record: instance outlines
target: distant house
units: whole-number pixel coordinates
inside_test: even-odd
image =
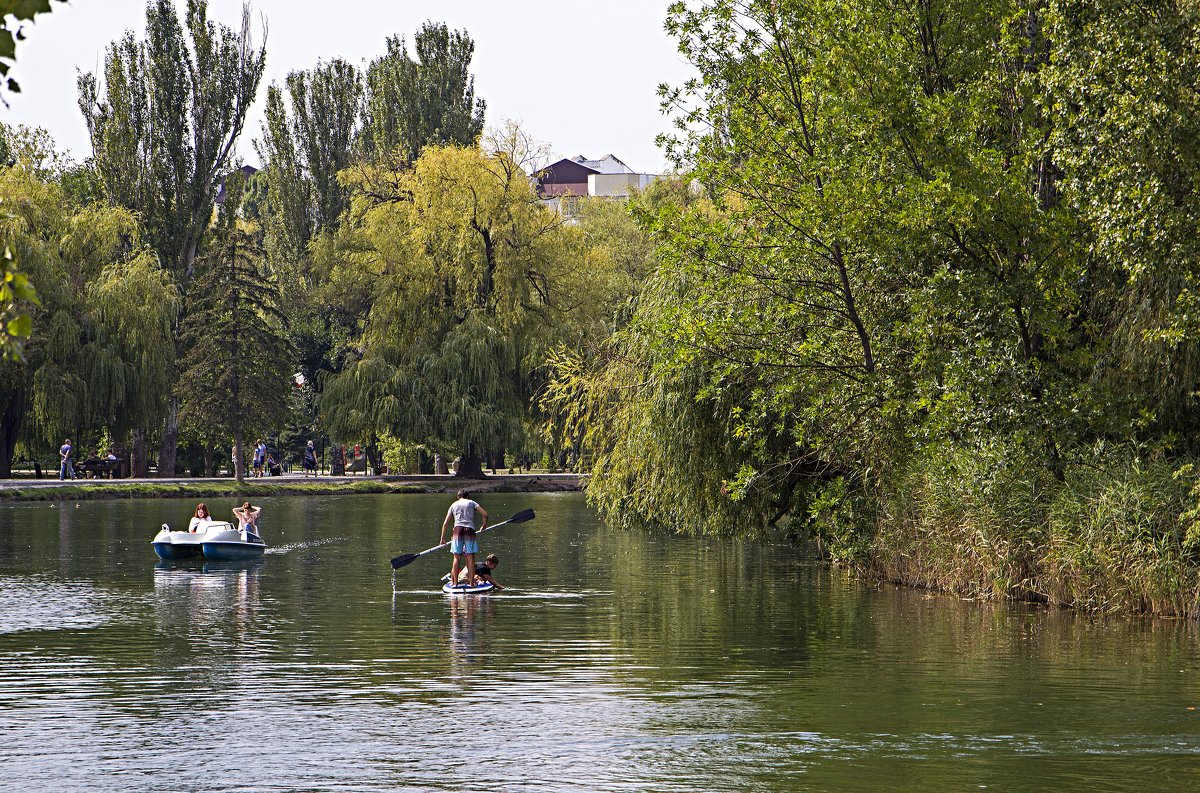
[[[639,174],[611,153],[595,161],[582,156],[561,160],[539,170],[536,185],[538,194],[547,204],[557,207],[564,198],[591,196],[617,198],[628,197],[631,188],[643,188],[659,177],[654,174]]]
[[[216,204],[223,204],[226,196],[225,177],[222,177],[219,184],[219,188],[215,200]],[[249,165],[243,165],[239,169],[247,180],[256,173],[258,169]]]

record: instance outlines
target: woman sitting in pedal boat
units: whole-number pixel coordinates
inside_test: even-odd
[[[203,533],[211,523],[212,519],[205,504],[200,502],[196,508],[194,516],[191,518],[188,531],[191,533]]]
[[[261,507],[252,507],[250,502],[246,501],[241,507],[236,507],[232,510],[239,522],[239,530],[247,532],[251,534],[259,535],[256,522],[261,512]]]

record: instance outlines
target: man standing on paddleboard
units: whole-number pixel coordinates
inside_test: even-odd
[[[476,536],[477,531],[474,520],[475,512],[481,516],[483,522],[478,531],[486,529],[488,522],[488,514],[478,503],[470,499],[468,491],[460,490],[457,494],[457,500],[451,504],[442,525],[439,545],[444,544],[446,529],[453,525],[451,552],[454,556],[451,571],[451,581],[458,581],[459,569],[475,570],[474,558],[478,551]]]

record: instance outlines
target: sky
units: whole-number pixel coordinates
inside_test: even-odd
[[[669,170],[663,153],[654,145],[655,136],[670,129],[670,120],[659,111],[658,83],[680,84],[694,73],[663,29],[669,0],[443,0],[424,3],[396,0],[252,0],[251,5],[254,40],[260,43],[266,23],[267,69],[237,151],[246,163],[259,164],[251,141],[261,136],[262,112],[267,84],[283,82],[287,74],[338,57],[362,67],[384,52],[387,36],[403,35],[410,44],[419,25],[430,20],[468,31],[476,45],[472,68],[477,96],[487,101],[486,122],[489,127],[512,119],[536,140],[547,144],[555,159],[581,154],[594,159],[612,152],[637,172],[655,173]],[[27,39],[18,45],[14,74],[23,91],[8,97],[10,108],[0,107],[0,121],[48,129],[61,149],[80,161],[91,154],[86,128],[77,104],[77,72],[102,73],[106,49],[128,29],[144,38],[146,3],[142,0],[71,0],[26,27]],[[236,28],[240,25],[242,0],[209,0],[209,19]]]

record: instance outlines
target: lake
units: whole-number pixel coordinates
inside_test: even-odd
[[[538,518],[481,535],[482,550],[501,557],[494,576],[509,589],[483,598],[442,596],[437,579],[449,569],[449,554],[431,554],[392,574],[389,557],[434,547],[450,495],[264,498],[261,524],[269,553],[251,564],[159,563],[148,542],[162,522],[186,526],[194,501],[119,500],[0,505],[0,790],[206,791],[551,790],[675,791],[876,790],[903,791],[1200,790],[1200,643],[1193,623],[1150,619],[1103,619],[1031,606],[983,603],[854,581],[789,547],[616,531],[602,526],[579,494],[496,494],[479,498],[497,521],[532,506]],[[233,501],[208,501],[216,518],[229,517]]]

